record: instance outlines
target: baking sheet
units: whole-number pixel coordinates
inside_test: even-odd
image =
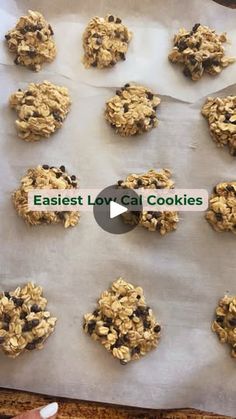
[[[41,352],[28,353],[13,361],[0,354],[0,386],[74,398],[154,408],[171,408],[192,407],[235,416],[235,361],[230,358],[228,346],[219,344],[216,336],[209,329],[217,301],[226,291],[235,294],[235,237],[231,234],[218,234],[213,231],[200,213],[181,213],[181,221],[177,231],[162,238],[140,228],[124,235],[110,235],[98,227],[91,213],[83,213],[78,227],[66,231],[60,226],[28,227],[16,214],[10,200],[10,195],[29,166],[40,164],[65,165],[68,171],[79,175],[81,187],[103,188],[132,172],[141,172],[151,168],[171,167],[177,188],[205,188],[210,192],[213,185],[222,180],[232,180],[235,176],[235,159],[225,150],[219,150],[210,138],[206,122],[199,111],[206,95],[236,82],[232,67],[225,70],[218,79],[203,80],[196,85],[182,79],[181,71],[175,65],[172,79],[165,68],[162,73],[155,70],[153,64],[159,61],[146,42],[155,32],[168,26],[168,33],[183,24],[190,26],[198,20],[233,34],[233,18],[236,12],[205,1],[182,1],[116,1],[85,2],[75,1],[40,2],[40,9],[55,28],[59,54],[55,64],[48,65],[38,74],[12,65],[12,56],[0,48],[1,123],[0,128],[0,213],[1,217],[0,288],[8,290],[32,280],[43,286],[52,313],[59,318],[56,330]],[[146,298],[164,328],[159,348],[140,361],[122,367],[101,347],[84,334],[81,328],[83,313],[93,310],[98,296],[116,277],[121,276],[144,288]],[[7,101],[10,93],[32,81],[46,80],[69,87],[74,104],[63,127],[51,139],[32,144],[17,139],[14,124],[15,114],[7,108]],[[83,71],[80,63],[80,26],[76,22],[85,22],[93,15],[102,15],[107,11],[118,12],[133,27],[134,39],[129,60],[116,67],[113,72]],[[103,119],[104,102],[113,94],[114,87],[131,79],[156,87],[163,94],[158,113],[160,121],[159,127],[146,135],[125,140],[115,134]],[[1,31],[11,27],[18,16],[26,12],[27,8],[38,9],[35,1],[1,1]],[[75,30],[77,34],[76,49],[66,52]],[[236,84],[218,94],[236,94]],[[136,36],[146,44],[145,50],[134,43]],[[138,68],[135,59],[143,63]],[[67,28],[61,33],[57,27]],[[196,101],[189,105],[183,101]]]

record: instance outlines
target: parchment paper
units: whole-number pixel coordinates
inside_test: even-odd
[[[65,165],[69,172],[79,174],[81,187],[106,187],[131,172],[141,172],[151,168],[171,167],[178,188],[206,188],[209,192],[218,181],[235,179],[235,159],[225,150],[219,150],[210,138],[206,122],[199,112],[205,96],[235,82],[235,67],[228,68],[216,79],[204,79],[196,85],[182,78],[180,69],[165,63],[170,35],[182,24],[189,27],[198,21],[228,32],[235,41],[235,12],[206,1],[102,1],[98,2],[66,1],[48,2],[41,0],[40,8],[55,29],[59,54],[56,63],[47,66],[38,74],[12,65],[12,58],[1,44],[0,52],[1,119],[0,130],[0,213],[1,217],[0,288],[8,291],[31,280],[43,285],[51,313],[59,318],[56,330],[41,352],[28,353],[13,361],[0,354],[0,386],[75,398],[155,408],[170,408],[191,407],[232,415],[236,413],[235,390],[235,361],[230,357],[228,345],[221,345],[209,328],[218,299],[227,292],[235,294],[235,237],[231,234],[218,234],[211,229],[201,213],[181,213],[181,221],[177,231],[162,238],[141,228],[124,235],[112,235],[101,230],[90,213],[83,213],[79,227],[67,230],[60,226],[43,226],[30,228],[17,216],[11,203],[10,196],[28,167],[40,164]],[[101,347],[84,334],[81,328],[83,314],[94,309],[97,297],[118,276],[124,276],[128,280],[143,287],[148,302],[164,328],[159,348],[140,361],[122,367]],[[15,113],[8,109],[7,103],[10,93],[32,81],[41,81],[45,79],[67,86],[71,93],[73,101],[72,109],[62,129],[50,139],[29,145],[17,138],[14,125]],[[130,139],[122,139],[112,131],[103,118],[104,103],[113,93],[114,87],[131,79],[156,87],[163,95],[158,111],[160,126],[148,134]],[[93,15],[104,15],[105,11],[117,12],[133,28],[134,36],[126,62],[120,64],[110,72],[84,71],[80,62],[81,49],[80,38],[83,25]],[[39,9],[36,1],[1,1],[1,33],[14,24],[16,18],[28,9]],[[216,94],[236,94],[236,85]],[[196,101],[187,105],[184,101]],[[236,43],[231,47],[235,52]]]

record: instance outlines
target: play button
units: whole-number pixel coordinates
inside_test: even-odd
[[[110,206],[110,218],[114,218],[128,211],[128,208],[124,207],[124,206],[117,203],[113,201],[111,201]]]
[[[128,189],[118,188],[117,185],[112,185],[102,190],[96,198],[93,210],[94,216],[97,223],[101,228],[107,232],[114,234],[124,234],[134,229],[137,225],[139,215],[142,210],[142,206],[139,194],[132,189]]]

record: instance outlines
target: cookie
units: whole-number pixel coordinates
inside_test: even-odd
[[[213,30],[206,26],[196,23],[190,32],[183,28],[182,27],[174,37],[174,46],[168,57],[172,63],[179,63],[183,65],[183,74],[187,77],[195,81],[200,79],[205,71],[211,75],[217,75],[226,67],[230,64],[235,62],[235,58],[225,56],[225,51],[223,43],[227,42],[226,32],[219,35]]]
[[[216,314],[214,322],[212,324],[212,328],[213,332],[217,333],[219,340],[223,343],[228,343],[231,348],[231,353],[232,357],[236,358],[236,296],[229,296],[225,295],[219,302],[219,304],[216,310]]]
[[[202,114],[208,121],[209,126],[211,135],[213,139],[216,143],[218,147],[228,146],[231,155],[236,156],[236,96],[228,96],[226,97],[214,97],[216,98],[209,97],[205,103],[202,108]]]
[[[43,63],[53,61],[56,55],[56,47],[52,35],[54,34],[50,24],[45,19],[41,13],[29,10],[27,16],[20,17],[13,29],[7,32],[5,36],[10,52],[15,53],[16,57],[14,61],[16,65],[22,65],[34,71],[39,71]]]
[[[95,17],[91,19],[83,34],[83,41],[84,55],[83,62],[86,68],[92,67],[96,67],[101,69],[114,66],[119,61],[125,60],[129,44],[132,37],[132,33],[128,29],[123,23],[121,19],[112,15],[107,15],[105,18]]]
[[[43,296],[43,292],[42,288],[32,283],[29,283],[23,287],[18,287],[15,291],[9,292],[0,292],[0,349],[7,355],[14,358],[26,351],[31,351],[37,349],[42,349],[46,340],[53,333],[56,323],[56,318],[51,316],[50,312],[46,310],[47,300]]]
[[[17,116],[16,125],[18,132],[18,136],[22,139],[28,142],[40,141],[41,139],[50,137],[55,131],[61,127],[70,109],[71,101],[66,87],[58,86],[46,81],[42,83],[30,83],[26,90],[19,90],[10,96],[9,103],[10,107],[16,110]]]
[[[151,308],[146,304],[142,287],[136,287],[122,278],[118,278],[108,290],[104,291],[98,301],[98,305],[93,313],[89,313],[84,316],[84,330],[91,336],[93,340],[100,342],[113,357],[119,359],[122,365],[126,364],[131,361],[139,359],[157,346],[160,336],[161,327],[156,321]]]
[[[116,95],[111,98],[106,104],[105,115],[106,120],[111,124],[112,128],[122,136],[130,136],[147,132],[158,125],[158,120],[156,114],[157,107],[160,103],[160,98],[149,89],[142,86],[127,83],[124,87],[116,91]]]
[[[222,182],[215,186],[214,191],[209,200],[209,207],[206,213],[206,218],[216,232],[221,232],[225,231],[229,232],[236,233],[236,180],[231,182]]]
[[[135,212],[128,211],[122,215],[125,222],[129,224],[133,224],[141,226],[151,231],[156,231],[163,235],[176,229],[177,227],[177,223],[179,222],[178,213],[174,211],[141,211],[143,212],[133,211]],[[170,189],[174,188],[174,183],[171,179],[171,172],[167,168],[158,172],[154,170],[150,170],[146,173],[140,174],[132,174],[128,175],[126,179],[118,181],[118,187],[120,188],[141,189],[139,188],[150,189],[163,189],[165,188]]]
[[[50,167],[47,165],[39,166],[29,169],[26,174],[21,180],[21,186],[14,192],[12,197],[15,208],[19,216],[23,218],[25,222],[31,225],[48,224],[55,224],[62,223],[65,227],[74,226],[78,223],[80,215],[78,211],[33,211],[28,209],[28,192],[33,189],[70,189],[77,188],[76,175],[69,176],[63,165],[59,168],[54,167]]]

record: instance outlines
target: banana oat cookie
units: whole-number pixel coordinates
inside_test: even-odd
[[[83,62],[86,68],[92,67],[96,67],[101,69],[114,66],[118,61],[127,59],[125,55],[128,49],[129,43],[132,37],[132,34],[125,25],[123,25],[122,21],[119,17],[115,17],[112,15],[107,15],[105,18],[97,17],[92,18],[87,26],[83,35],[83,41],[84,55]]]
[[[214,191],[210,198],[209,202],[209,206],[208,210],[206,214],[206,219],[217,232],[221,232],[226,231],[236,233],[236,180],[231,182],[222,182],[215,186]]]
[[[122,278],[115,280],[109,289],[103,292],[93,313],[89,313],[84,316],[84,330],[96,341],[100,342],[114,357],[119,359],[122,365],[126,364],[131,361],[139,359],[157,346],[160,336],[161,327],[156,321],[151,308],[146,303],[142,288],[133,286]]]
[[[216,98],[209,97],[205,103],[202,108],[202,115],[207,118],[210,130],[211,135],[213,139],[216,143],[218,147],[228,146],[231,155],[236,156],[236,96],[228,96],[226,97],[214,97]]]
[[[123,136],[130,136],[147,132],[158,125],[158,120],[156,114],[156,110],[161,101],[160,98],[149,89],[143,86],[126,83],[124,87],[116,91],[116,95],[111,98],[106,104],[105,117],[109,122],[116,132]]]
[[[69,176],[65,169],[64,165],[58,168],[45,165],[39,166],[29,169],[26,174],[21,180],[21,186],[13,194],[13,203],[17,212],[25,221],[27,223],[31,225],[48,224],[55,224],[62,223],[66,227],[78,225],[80,215],[78,211],[33,211],[28,209],[28,192],[33,189],[70,189],[77,188],[76,175]]]
[[[16,26],[5,35],[9,50],[11,52],[16,54],[15,63],[16,65],[20,64],[27,67],[32,70],[39,71],[43,63],[53,61],[56,55],[56,48],[55,43],[52,37],[53,31],[50,24],[46,21],[41,13],[29,10],[27,16],[23,16],[17,21]]]
[[[200,79],[205,71],[211,75],[217,75],[226,67],[235,61],[235,57],[226,57],[223,43],[227,42],[226,32],[219,35],[213,30],[206,26],[196,23],[190,32],[183,28],[182,27],[174,37],[174,46],[168,57],[172,63],[179,63],[184,66],[183,71],[185,76],[195,81]]]
[[[231,353],[232,357],[236,358],[236,296],[229,296],[225,295],[219,302],[219,304],[216,310],[216,317],[212,325],[212,330],[218,334],[219,340],[223,343],[228,343],[231,347]]]
[[[47,338],[51,335],[54,330],[57,318],[51,317],[50,312],[46,310],[47,300],[43,296],[42,288],[32,283],[29,283],[23,287],[18,287],[15,291],[7,292],[0,292],[0,349],[7,355],[14,358],[26,351],[31,351],[35,349],[42,349]]]
[[[20,89],[10,96],[9,103],[11,108],[16,110],[17,116],[16,125],[18,132],[18,136],[22,139],[28,142],[38,141],[44,138],[47,138],[62,126],[64,120],[70,110],[71,100],[68,93],[68,89],[65,87],[55,85],[45,80],[43,83],[30,83],[25,91]]]
[[[136,211],[129,211],[121,215],[126,223],[139,225],[151,231],[156,231],[163,235],[176,229],[177,227],[177,223],[179,222],[178,213],[174,211],[144,211],[140,212]],[[135,189],[143,188],[146,189],[163,189],[165,188],[170,189],[174,188],[174,183],[171,179],[171,171],[165,169],[158,172],[154,170],[150,170],[146,173],[140,174],[132,174],[128,175],[126,179],[118,181],[118,187],[126,189],[126,188]]]

